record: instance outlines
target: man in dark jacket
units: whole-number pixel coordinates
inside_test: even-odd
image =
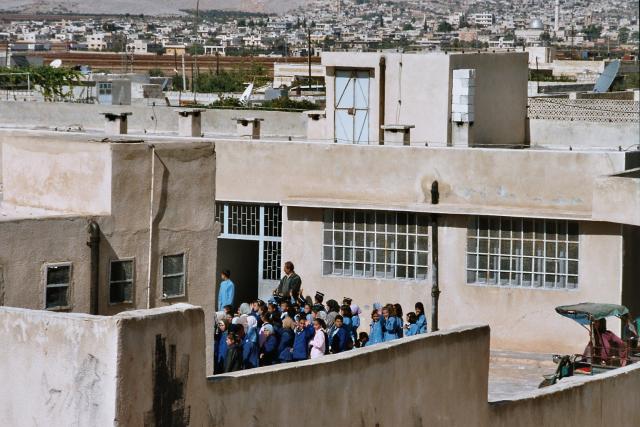
[[[286,261],[284,265],[283,270],[285,274],[281,279],[279,284],[274,293],[280,296],[291,303],[295,303],[300,295],[301,287],[301,278],[295,272],[293,263],[290,261]]]

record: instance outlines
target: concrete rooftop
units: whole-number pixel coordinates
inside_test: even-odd
[[[538,389],[538,386],[543,379],[543,375],[554,373],[557,366],[552,360],[552,354],[515,352],[492,350],[490,356],[489,379],[489,389],[488,394],[489,401],[498,401],[508,399],[512,399],[520,395],[528,393]]]

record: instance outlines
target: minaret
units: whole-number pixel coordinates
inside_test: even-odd
[[[554,29],[554,33],[556,33],[556,35],[559,31],[559,16],[560,4],[560,0],[555,0],[555,12]]]

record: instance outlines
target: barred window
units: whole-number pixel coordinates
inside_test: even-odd
[[[323,249],[323,274],[354,277],[396,279],[426,280],[428,265],[428,228],[429,218],[427,214],[404,212],[395,212],[327,209],[324,214]]]
[[[185,253],[181,254],[162,256],[162,263],[163,293],[163,298],[181,297],[185,295],[185,282],[186,264]]]
[[[467,283],[484,285],[558,289],[573,289],[578,287],[579,236],[579,226],[577,222],[563,220],[487,217],[482,216],[469,218],[467,245]]]

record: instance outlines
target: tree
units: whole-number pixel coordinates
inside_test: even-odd
[[[409,31],[414,29],[413,25],[410,23],[405,23],[402,28],[403,31]]]
[[[540,34],[539,38],[542,43],[546,46],[550,44],[551,38],[550,34],[546,31],[544,31],[544,32]]]
[[[618,40],[620,44],[626,44],[629,39],[630,31],[627,27],[623,27],[618,30]]]
[[[592,41],[593,41],[599,38],[602,31],[602,27],[592,24],[588,26],[583,30],[583,31],[587,40]]]
[[[191,55],[200,55],[204,54],[204,48],[202,45],[196,44],[192,44],[187,50],[187,52]]]
[[[27,68],[25,71],[30,73],[32,83],[43,96],[45,100],[51,102],[58,99],[65,99],[73,97],[73,87],[78,84],[81,76],[80,72],[69,68],[55,68],[48,66]],[[65,92],[63,89],[70,88]]]
[[[447,32],[451,32],[453,29],[452,25],[445,21],[441,21],[438,25],[437,28],[437,32],[445,33]]]

